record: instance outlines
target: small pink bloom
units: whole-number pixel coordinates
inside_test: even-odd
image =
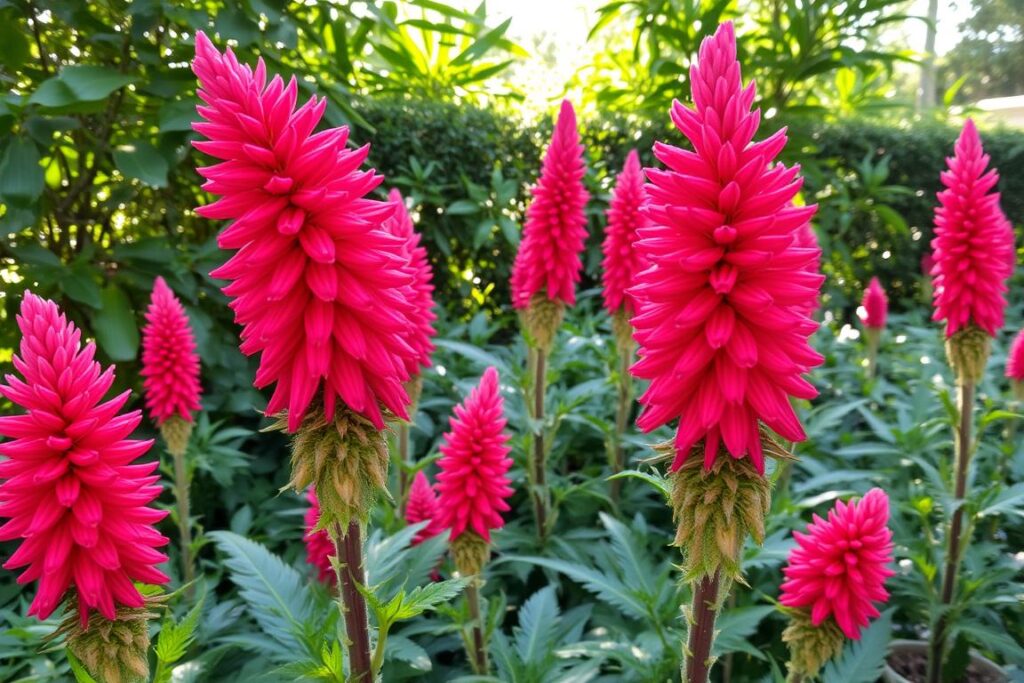
[[[532,191],[533,199],[528,208],[522,241],[513,264],[511,283],[513,304],[516,309],[526,308],[534,294],[543,291],[550,300],[559,300],[570,306],[575,302],[575,285],[581,278],[581,255],[587,235],[585,207],[589,196],[582,183],[586,169],[572,105],[567,99],[562,105],[552,138],[544,159],[540,179]]]
[[[407,342],[417,353],[417,358],[406,358],[406,368],[411,376],[417,374],[421,367],[429,367],[431,363],[430,356],[434,349],[432,338],[437,334],[432,325],[435,320],[433,292],[434,288],[432,281],[433,275],[426,248],[421,245],[421,235],[416,231],[401,194],[396,188],[389,191],[389,202],[394,208],[394,215],[384,222],[384,229],[405,241],[406,268],[412,277],[411,289],[413,294],[411,298],[414,306],[409,316],[413,324],[407,336]]]
[[[196,353],[196,346],[189,321],[182,306],[161,276],[155,282],[150,305],[145,315],[147,323],[143,329],[142,376],[147,409],[158,426],[175,414],[188,422],[193,422],[192,412],[200,409],[199,359]]]
[[[749,456],[759,472],[765,471],[759,424],[763,423],[790,442],[806,438],[789,398],[811,399],[818,391],[802,376],[824,360],[807,343],[819,325],[811,319],[823,278],[815,267],[821,251],[808,240],[807,225],[817,207],[792,205],[802,185],[799,169],[773,162],[787,142],[784,129],[761,142],[752,142],[760,121],[759,110],[751,111],[755,85],[742,86],[732,23],[725,23],[701,45],[698,60],[691,70],[694,109],[673,102],[671,119],[694,146],[693,152],[658,142],[653,152],[668,169],[648,169],[644,211],[651,225],[639,229],[639,247],[652,265],[639,274],[631,291],[638,312],[632,320],[640,359],[632,368],[633,375],[651,381],[640,401],[645,408],[637,424],[647,432],[678,418],[674,470],[679,468],[697,443],[704,439],[704,466],[711,467],[722,444],[734,458]]]
[[[164,584],[170,579],[155,567],[168,559],[156,549],[169,542],[153,526],[168,514],[146,506],[160,495],[158,461],[131,464],[148,451],[153,442],[127,439],[141,421],[141,411],[118,414],[128,399],[130,390],[102,403],[115,378],[113,366],[104,370],[94,358],[95,345],[91,342],[82,347],[80,331],[53,304],[26,291],[17,320],[23,338],[13,364],[23,378],[7,374],[0,394],[25,410],[23,415],[0,417],[0,435],[10,439],[0,445],[0,517],[10,518],[0,529],[0,541],[24,540],[3,566],[7,569],[26,568],[17,579],[20,585],[38,580],[38,590],[28,613],[47,619],[73,587],[84,625],[92,609],[113,621],[118,605],[139,609],[145,603],[133,582]]]
[[[413,540],[413,546],[439,534],[445,529],[438,524],[439,514],[438,499],[434,488],[423,471],[419,471],[415,477],[409,491],[405,518],[407,523],[411,525],[423,522],[430,522],[416,534]]]
[[[877,277],[872,277],[868,287],[864,292],[861,305],[863,310],[859,312],[862,322],[865,327],[873,329],[884,329],[887,317],[888,301],[886,294]]]
[[[892,535],[887,526],[889,514],[888,498],[881,489],[873,488],[861,500],[847,503],[838,500],[825,521],[815,514],[807,534],[793,532],[798,546],[790,551],[780,601],[785,607],[810,608],[812,623],[818,626],[831,615],[847,637],[859,641],[861,629],[879,614],[876,604],[885,602],[890,597],[884,586],[885,580],[895,573],[888,566],[892,561]]]
[[[360,171],[369,148],[349,149],[347,127],[313,133],[328,103],[315,97],[296,109],[297,85],[294,77],[286,86],[279,76],[268,82],[262,59],[254,69],[239,64],[230,49],[221,55],[199,31],[193,68],[198,78],[201,121],[193,126],[206,140],[193,143],[201,151],[222,161],[197,171],[207,179],[203,189],[221,198],[196,210],[204,218],[233,221],[218,237],[219,246],[236,252],[210,275],[231,281],[223,290],[230,298],[236,321],[243,326],[241,350],[248,355],[261,355],[255,385],[260,388],[276,385],[265,412],[273,415],[287,409],[289,431],[295,431],[315,398],[320,398],[327,418],[332,418],[339,400],[383,429],[383,407],[405,420],[409,398],[403,385],[424,351],[409,343],[411,331],[417,330],[418,296],[408,264],[407,241],[383,229],[382,224],[394,214],[394,205],[366,197],[383,179],[372,170]]]
[[[1019,382],[1024,382],[1024,328],[1015,337],[1011,345],[1007,359],[1006,372],[1006,377]]]
[[[984,154],[977,130],[972,120],[968,119],[956,143],[954,156],[946,159],[949,170],[941,173],[941,180],[946,189],[937,194],[940,205],[935,210],[935,236],[931,243],[935,263],[932,272],[934,279],[934,320],[946,322],[947,338],[972,322],[993,337],[1003,325],[1006,302],[1007,281],[1012,273],[1014,260],[1014,238],[1012,227],[999,206],[999,192],[992,192],[998,181],[998,173],[994,168],[987,171],[989,156]]]
[[[504,430],[506,422],[503,412],[503,400],[499,392],[498,372],[490,366],[485,372],[480,383],[455,410],[455,414],[450,420],[450,431],[444,435],[440,450],[443,457],[437,462],[442,472],[437,476],[438,504],[439,508],[438,523],[442,529],[451,529],[452,540],[469,529],[490,542],[490,531],[505,525],[501,513],[510,510],[507,500],[512,493],[507,473],[512,464],[507,443],[510,437]]]
[[[626,295],[626,289],[632,285],[636,276],[645,266],[641,253],[635,248],[637,229],[647,222],[640,209],[645,198],[643,176],[637,151],[631,150],[617,179],[607,213],[607,223],[603,245],[603,266],[604,304],[608,312],[613,314],[625,305],[628,313],[633,314],[633,303]]]
[[[305,538],[307,563],[316,570],[318,580],[332,586],[336,584],[337,578],[330,558],[336,555],[336,549],[326,529],[315,530],[320,518],[320,508],[314,491],[311,487],[307,493],[307,498],[310,504],[305,513]]]

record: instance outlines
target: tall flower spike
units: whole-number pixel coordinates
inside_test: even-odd
[[[81,333],[53,304],[26,291],[17,320],[22,336],[19,353],[12,361],[22,378],[8,374],[0,393],[26,412],[22,415],[0,417],[0,434],[11,440],[0,445],[5,460],[0,463],[0,517],[10,518],[0,529],[0,540],[25,539],[3,566],[7,569],[26,568],[18,578],[18,584],[40,581],[28,613],[47,619],[72,587],[83,626],[93,609],[110,621],[117,617],[118,607],[143,608],[144,599],[132,582],[163,584],[170,579],[155,567],[168,557],[155,549],[169,542],[153,526],[168,514],[146,506],[160,494],[158,461],[131,464],[148,450],[153,442],[126,439],[142,420],[140,411],[117,415],[130,396],[129,390],[102,403],[114,380],[113,366],[103,370],[94,358],[95,344],[80,345]]]
[[[312,487],[307,493],[307,498],[309,505],[304,516],[306,555],[308,564],[316,570],[318,580],[330,586],[337,585],[337,576],[333,568],[330,558],[336,554],[334,545],[326,529],[319,527],[320,513],[319,502]]]
[[[877,277],[873,277],[863,295],[861,306],[862,310],[858,312],[865,328],[880,330],[885,327],[888,309],[888,298]]]
[[[429,523],[417,533],[413,540],[413,546],[441,533],[445,528],[439,524],[439,505],[436,492],[423,471],[419,471],[414,479],[409,491],[409,495],[405,518],[408,525],[424,522]]]
[[[638,246],[653,265],[641,273],[633,290],[638,314],[632,319],[641,359],[632,367],[633,375],[652,381],[640,400],[645,408],[637,424],[646,432],[679,418],[673,469],[677,470],[702,438],[705,468],[710,468],[722,447],[734,458],[749,456],[759,473],[765,471],[759,421],[792,442],[806,438],[789,398],[810,399],[818,392],[801,376],[824,359],[810,348],[808,339],[819,326],[808,316],[815,306],[823,277],[811,269],[821,250],[797,245],[816,207],[791,205],[802,185],[799,169],[772,162],[786,144],[785,129],[758,143],[752,142],[760,121],[759,110],[751,111],[755,84],[742,87],[732,24],[727,23],[701,45],[697,64],[690,69],[695,109],[673,102],[671,120],[695,147],[692,152],[658,142],[653,150],[667,170],[648,169],[646,214],[651,225],[640,229]]]
[[[200,82],[198,111],[204,120],[193,127],[208,140],[193,143],[201,151],[223,162],[197,170],[207,179],[203,189],[222,198],[197,210],[205,218],[233,221],[218,237],[219,247],[238,251],[211,276],[232,281],[224,288],[242,330],[242,352],[261,355],[255,385],[260,388],[277,384],[266,410],[271,415],[287,409],[287,430],[295,432],[319,391],[327,421],[333,418],[338,401],[383,429],[382,407],[404,419],[408,397],[403,385],[421,352],[408,343],[409,330],[416,328],[412,276],[407,267],[406,242],[380,226],[394,211],[392,204],[365,198],[383,179],[373,171],[359,171],[369,149],[347,150],[348,129],[343,127],[312,134],[325,109],[327,100],[313,98],[296,110],[297,82],[274,77],[268,84],[262,59],[254,70],[239,63],[230,49],[221,55],[201,31],[197,34],[193,69]]]
[[[1006,370],[1006,377],[1010,379],[1016,396],[1020,400],[1024,400],[1024,328],[1015,337],[1011,345],[1007,359]]]
[[[932,241],[934,263],[931,270],[934,280],[934,320],[946,322],[946,336],[951,337],[959,331],[974,325],[991,337],[1003,326],[1007,281],[1013,270],[1014,251],[1012,227],[999,206],[999,192],[992,192],[1000,177],[994,168],[987,171],[989,156],[984,153],[974,122],[968,119],[956,143],[954,156],[946,159],[948,170],[941,173],[941,180],[946,189],[938,193],[939,204],[935,213],[935,236]]]
[[[432,338],[437,334],[432,325],[436,318],[434,311],[435,304],[433,296],[434,287],[432,283],[433,275],[426,248],[421,244],[421,236],[416,231],[401,194],[396,188],[389,191],[389,202],[394,208],[393,216],[384,222],[384,228],[391,234],[402,239],[405,244],[406,268],[412,278],[410,299],[414,305],[410,317],[413,326],[409,331],[407,342],[417,353],[416,358],[406,358],[406,369],[410,375],[417,375],[422,367],[430,367],[430,356],[434,349]]]
[[[455,414],[450,420],[450,430],[444,435],[440,450],[442,456],[438,463],[441,471],[437,477],[439,500],[439,524],[444,528],[450,528],[452,540],[467,532],[473,532],[489,544],[491,530],[501,528],[504,523],[501,513],[510,509],[506,499],[512,494],[507,473],[513,461],[509,457],[508,435],[504,430],[506,423],[503,411],[503,400],[499,392],[498,373],[494,367],[488,367],[479,384],[455,410]]]
[[[602,277],[605,309],[612,315],[624,308],[631,314],[634,306],[625,292],[631,286],[636,276],[645,266],[642,255],[635,247],[638,229],[646,220],[640,209],[644,201],[644,181],[637,150],[630,150],[621,172],[617,178],[607,213],[607,222],[603,244],[603,270]]]
[[[884,585],[886,579],[895,573],[888,566],[892,561],[892,534],[888,528],[889,504],[886,493],[875,487],[860,500],[847,503],[838,501],[825,520],[815,515],[805,534],[794,532],[797,545],[790,553],[784,572],[786,579],[781,588],[780,603],[787,607],[809,609],[812,626],[819,626],[831,617],[848,638],[859,640],[861,630],[879,614],[876,604],[885,602],[889,597]]]

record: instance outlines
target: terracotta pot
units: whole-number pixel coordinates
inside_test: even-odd
[[[1010,680],[1001,667],[976,652],[971,651],[971,663],[976,671],[986,673],[994,680],[1005,682]],[[893,640],[889,647],[889,655],[899,652],[922,655],[927,658],[929,647],[928,641],[906,640]],[[892,669],[887,663],[883,672],[883,680],[887,683],[913,683]]]

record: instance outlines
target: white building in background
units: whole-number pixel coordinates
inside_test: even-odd
[[[1011,126],[1024,128],[1024,95],[984,99],[977,102],[975,106],[985,114],[985,119],[995,123],[1000,123]]]

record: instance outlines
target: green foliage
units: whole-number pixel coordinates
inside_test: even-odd
[[[159,637],[154,647],[154,652],[157,659],[157,666],[152,679],[152,683],[171,683],[173,675],[173,665],[182,659],[194,641],[198,624],[204,605],[204,600],[200,599],[180,621],[175,622],[169,618],[164,621]]]
[[[892,610],[887,610],[862,632],[860,641],[847,641],[842,654],[835,660],[827,664],[822,674],[823,683],[874,683],[881,675],[892,630]]]

